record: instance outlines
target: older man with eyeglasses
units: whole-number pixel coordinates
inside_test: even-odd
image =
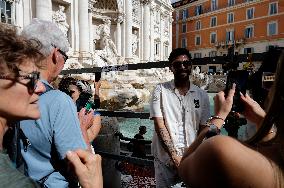
[[[167,82],[158,84],[154,90],[152,95],[152,99],[150,103],[150,117],[154,120],[155,130],[152,142],[152,152],[154,156],[156,187],[162,188],[166,187],[170,187],[176,184],[180,181],[178,175],[177,169],[178,167],[184,152],[195,139],[200,130],[205,127],[206,123],[210,116],[210,105],[208,96],[206,92],[190,82],[189,78],[192,66],[191,56],[188,50],[184,48],[177,48],[172,51],[169,58],[170,68],[174,75],[174,80]]]
[[[72,177],[67,170],[67,166],[63,160],[66,156],[66,152],[78,149],[87,149],[89,145],[86,136],[86,132],[81,132],[80,123],[75,104],[69,96],[62,92],[53,88],[51,84],[58,76],[62,70],[65,62],[69,58],[66,54],[69,47],[69,43],[61,30],[52,22],[35,19],[23,29],[22,36],[31,39],[36,39],[42,43],[41,53],[45,56],[40,72],[41,82],[46,86],[46,91],[40,95],[39,104],[41,114],[41,118],[37,120],[30,120],[22,121],[20,126],[25,136],[30,142],[22,142],[21,153],[25,162],[25,173],[44,187],[56,187],[56,188],[77,186],[76,178]],[[86,115],[82,112],[81,117],[88,121],[80,121],[83,123],[91,124],[93,119],[92,113]]]

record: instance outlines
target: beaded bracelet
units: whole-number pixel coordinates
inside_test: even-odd
[[[225,124],[225,120],[219,116],[211,116],[206,122],[206,126],[208,126],[209,127],[211,123],[211,120],[215,119],[219,119],[223,121],[223,126]]]
[[[218,116],[212,116],[208,119],[210,120],[215,119],[219,119],[225,121],[222,117]]]

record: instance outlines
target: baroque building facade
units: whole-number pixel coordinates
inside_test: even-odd
[[[166,60],[171,51],[172,43],[172,15],[173,9],[169,0],[72,0],[0,0],[1,22],[16,25],[20,30],[26,25],[30,23],[33,18],[37,18],[55,22],[68,38],[70,45],[70,49],[68,53],[70,58],[67,62],[67,66],[76,68],[90,66],[101,66],[117,64],[122,64],[128,62],[138,62],[161,61]]]
[[[194,58],[212,57],[219,56],[225,56],[229,54],[240,54],[261,53],[265,52],[271,47],[284,47],[284,0],[183,0],[173,4],[174,10],[173,16],[174,20],[173,25],[173,48],[180,47],[185,47],[189,49]],[[215,65],[212,64],[213,69]]]

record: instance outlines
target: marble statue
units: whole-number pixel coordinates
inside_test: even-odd
[[[110,19],[104,19],[103,22],[103,24],[98,25],[95,32],[96,34],[95,33],[96,38],[94,40],[95,45],[98,42],[99,49],[96,49],[94,52],[95,56],[101,60],[103,62],[101,63],[102,65],[104,61],[105,62],[104,64],[107,65],[117,64],[118,62],[118,55],[115,43],[112,41],[111,36],[111,23]]]
[[[110,19],[104,19],[103,21],[104,23],[100,25],[99,24],[98,30],[100,38],[100,48],[104,50],[106,54],[104,54],[108,57],[113,57],[118,56],[117,54],[117,50],[115,45],[110,36],[110,31],[111,23]]]
[[[167,36],[169,35],[169,21],[167,17],[166,16],[164,23],[164,35]]]
[[[137,34],[138,36],[138,31],[136,30],[134,30],[134,33],[132,35],[132,53],[135,57],[136,56],[136,52],[138,47],[138,38]]]
[[[66,37],[67,37],[67,33],[69,29],[69,26],[66,19],[66,15],[64,11],[65,9],[65,7],[61,5],[59,5],[59,10],[55,11],[52,16],[53,22],[55,22],[57,25],[59,27]]]
[[[199,66],[196,66],[192,71],[193,75],[199,75],[200,74],[200,70]]]

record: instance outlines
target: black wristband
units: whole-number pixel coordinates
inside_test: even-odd
[[[213,136],[219,135],[221,132],[219,128],[214,124],[210,124],[209,126],[208,124],[209,129],[206,134],[205,137],[207,139]]]

